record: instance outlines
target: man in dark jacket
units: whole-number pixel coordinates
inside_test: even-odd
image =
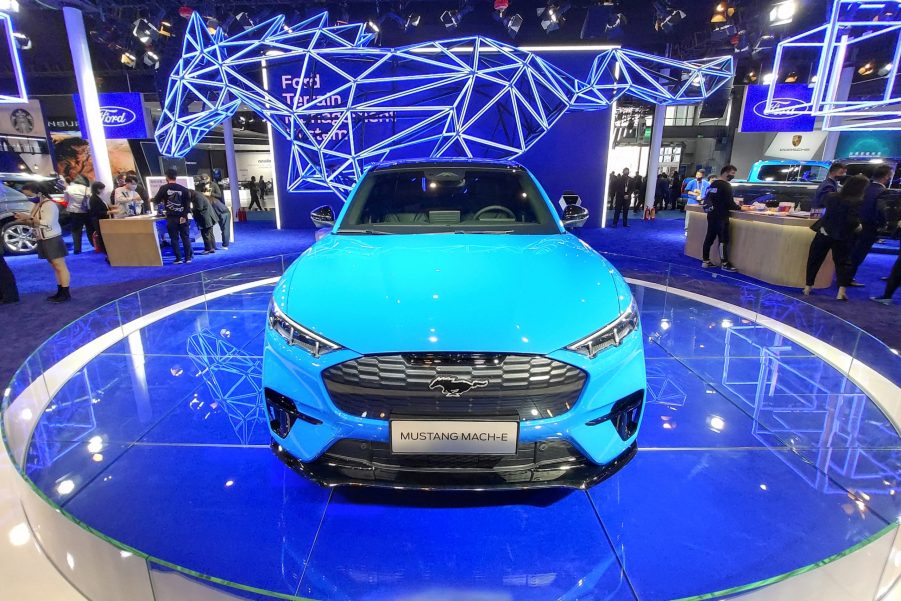
[[[158,206],[162,203],[163,211],[166,217],[168,233],[175,257],[174,264],[188,263],[192,262],[193,254],[189,229],[188,216],[191,211],[191,191],[177,182],[177,170],[169,167],[165,172],[166,182],[159,190],[152,201]],[[178,243],[180,237],[184,249],[185,257],[183,262]]]
[[[825,207],[824,200],[826,195],[838,191],[839,187],[838,179],[843,178],[846,174],[846,169],[845,165],[839,162],[835,162],[830,165],[827,176],[819,186],[815,193],[812,201],[811,208],[816,209],[821,209]]]
[[[632,196],[635,191],[635,181],[629,176],[630,172],[628,168],[624,168],[621,176],[615,178],[611,185],[611,189],[614,196],[614,215],[613,222],[611,227],[616,227],[621,213],[624,227],[630,227],[628,224],[628,213]]]
[[[713,181],[708,189],[704,202],[704,209],[707,214],[708,227],[702,250],[702,267],[707,268],[712,266],[710,259],[710,250],[715,239],[719,240],[721,268],[726,271],[734,272],[738,270],[728,261],[728,253],[730,218],[730,211],[738,211],[742,209],[735,203],[731,182],[736,173],[737,169],[734,165],[726,165],[721,170],[719,178]]]
[[[204,250],[202,254],[211,254],[215,252],[215,239],[213,231],[217,221],[216,214],[209,200],[204,194],[198,191],[191,191],[191,196],[192,210],[195,222],[200,230],[204,245]]]
[[[852,275],[851,286],[859,287],[864,285],[852,279],[877,240],[879,230],[884,226],[886,222],[883,210],[887,197],[887,187],[891,179],[893,171],[892,166],[885,164],[881,164],[874,169],[873,176],[871,181],[865,192],[863,202],[859,211],[859,219],[862,228],[854,243],[851,253]]]

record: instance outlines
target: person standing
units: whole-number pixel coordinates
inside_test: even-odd
[[[640,214],[644,208],[644,201],[645,179],[640,174],[636,174],[633,180],[633,191],[632,195],[633,199],[633,214]]]
[[[901,285],[901,254],[894,263],[894,264],[886,283],[885,291],[881,296],[875,297],[871,297],[871,300],[887,305],[892,304],[892,298],[895,292]]]
[[[143,214],[150,214],[152,210],[150,205],[150,201],[148,193],[136,171],[132,170],[126,171],[126,178],[129,176],[133,177],[137,183],[135,190],[137,193],[143,204]]]
[[[840,192],[832,192],[824,198],[826,212],[812,227],[817,232],[809,248],[806,272],[806,284],[802,291],[805,296],[810,295],[818,272],[830,250],[835,264],[838,288],[837,300],[848,300],[846,290],[853,276],[853,266],[851,262],[851,256],[855,235],[862,229],[859,214],[868,181],[864,175],[856,175],[846,180]]]
[[[833,162],[830,166],[826,177],[820,184],[817,189],[812,200],[811,209],[823,209],[825,206],[824,202],[826,195],[839,191],[839,186],[838,179],[842,178],[847,174],[846,166],[840,162]]]
[[[682,179],[678,171],[674,169],[671,178],[671,187],[669,196],[673,211],[677,208],[684,212],[684,207],[680,205],[681,190],[682,184]]]
[[[707,213],[707,231],[702,250],[702,267],[707,268],[712,266],[710,259],[710,250],[715,239],[719,240],[721,267],[724,271],[734,272],[738,270],[728,260],[728,254],[730,219],[730,211],[741,211],[740,207],[735,203],[731,181],[735,176],[737,168],[732,164],[724,166],[721,170],[719,178],[715,179],[707,190],[704,204],[704,208]]]
[[[669,178],[665,172],[661,171],[658,175],[655,190],[654,206],[655,210],[659,212],[665,209],[667,205],[667,201],[670,191],[670,182]]]
[[[188,219],[191,209],[190,191],[185,187],[177,183],[177,169],[170,168],[165,171],[166,183],[158,191],[153,200],[158,207],[162,203],[163,211],[166,218],[167,231],[175,258],[174,264],[191,263],[193,258]],[[179,238],[184,250],[184,261],[179,248]]]
[[[888,195],[887,187],[891,180],[893,170],[891,166],[886,164],[880,164],[874,170],[872,179],[865,191],[859,214],[861,229],[854,243],[850,257],[852,266],[850,286],[859,287],[864,285],[853,279],[857,271],[866,258],[878,238],[878,232],[886,223],[884,208]]]
[[[686,180],[683,184],[682,197],[686,204],[700,204],[706,196],[707,190],[709,187],[709,182],[706,181],[704,170],[698,170],[695,175],[695,179]]]
[[[213,230],[217,222],[215,213],[209,200],[204,194],[198,191],[191,191],[191,196],[192,210],[195,222],[200,230],[204,245],[204,250],[202,254],[210,254],[215,253],[215,240]]]
[[[90,194],[89,183],[84,176],[78,175],[68,184],[64,192],[64,198],[67,204],[67,210],[70,216],[70,226],[73,242],[73,254],[80,254],[82,250],[82,234],[86,229],[89,245],[92,245],[94,228],[88,214]]]
[[[265,198],[267,191],[267,185],[265,181],[262,176],[259,178],[259,182],[260,198],[261,202],[265,202]]]
[[[205,189],[204,193],[211,202],[215,200],[223,201],[223,193],[218,183],[207,174],[203,174],[200,179],[204,185]]]
[[[614,215],[612,227],[617,227],[620,216],[622,213],[623,223],[623,227],[630,227],[628,224],[628,213],[630,206],[631,198],[634,191],[634,181],[629,177],[630,169],[624,168],[622,174],[614,180],[613,188],[614,198]]]
[[[0,242],[0,303],[5,304],[9,304],[19,302],[20,298],[14,274],[6,262],[4,256],[4,245]]]
[[[143,206],[143,202],[137,192],[137,178],[133,176],[125,176],[124,184],[120,187],[116,188],[113,194],[113,209],[115,209],[111,214],[116,218],[123,218],[138,215],[142,212]]]
[[[259,207],[259,211],[264,209],[260,203],[260,196],[259,185],[256,180],[255,176],[251,176],[251,180],[248,186],[250,192],[251,200],[247,210],[251,210],[255,204]]]
[[[615,198],[614,187],[614,183],[619,176],[612,169],[608,175],[608,210],[612,210],[614,207]]]
[[[65,302],[71,300],[70,289],[70,274],[66,264],[65,258],[68,252],[62,238],[62,232],[59,222],[59,210],[55,202],[48,197],[42,195],[37,185],[29,182],[21,190],[35,205],[30,213],[16,213],[15,218],[33,226],[38,250],[38,256],[48,261],[54,271],[57,284],[57,291],[55,295],[47,297],[48,301],[56,303]]]
[[[227,250],[230,242],[230,235],[231,211],[222,200],[210,197],[210,203],[215,214],[220,230],[223,250]]]
[[[100,221],[109,218],[113,212],[102,198],[102,194],[105,189],[105,183],[98,181],[91,183],[91,195],[89,201],[89,210],[88,214],[94,229],[94,236],[96,240],[97,247],[103,252],[105,252],[105,246],[103,242],[100,226]]]

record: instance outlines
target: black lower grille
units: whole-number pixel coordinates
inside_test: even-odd
[[[332,401],[339,410],[352,415],[377,419],[388,419],[393,413],[414,416],[499,416],[517,414],[521,420],[532,420],[559,416],[572,408],[580,397],[586,378],[585,372],[574,366],[537,355],[463,354],[396,354],[366,356],[333,366],[323,372],[324,381]]]

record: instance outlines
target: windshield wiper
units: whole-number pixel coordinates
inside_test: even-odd
[[[389,235],[394,234],[391,232],[382,231],[378,230],[350,229],[345,229],[341,228],[336,234],[356,234],[379,235]]]
[[[453,232],[456,234],[512,234],[515,230],[457,230]]]

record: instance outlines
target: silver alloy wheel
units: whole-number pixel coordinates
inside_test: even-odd
[[[2,241],[6,251],[12,254],[24,254],[34,252],[37,246],[32,227],[21,223],[14,223],[3,229]]]

